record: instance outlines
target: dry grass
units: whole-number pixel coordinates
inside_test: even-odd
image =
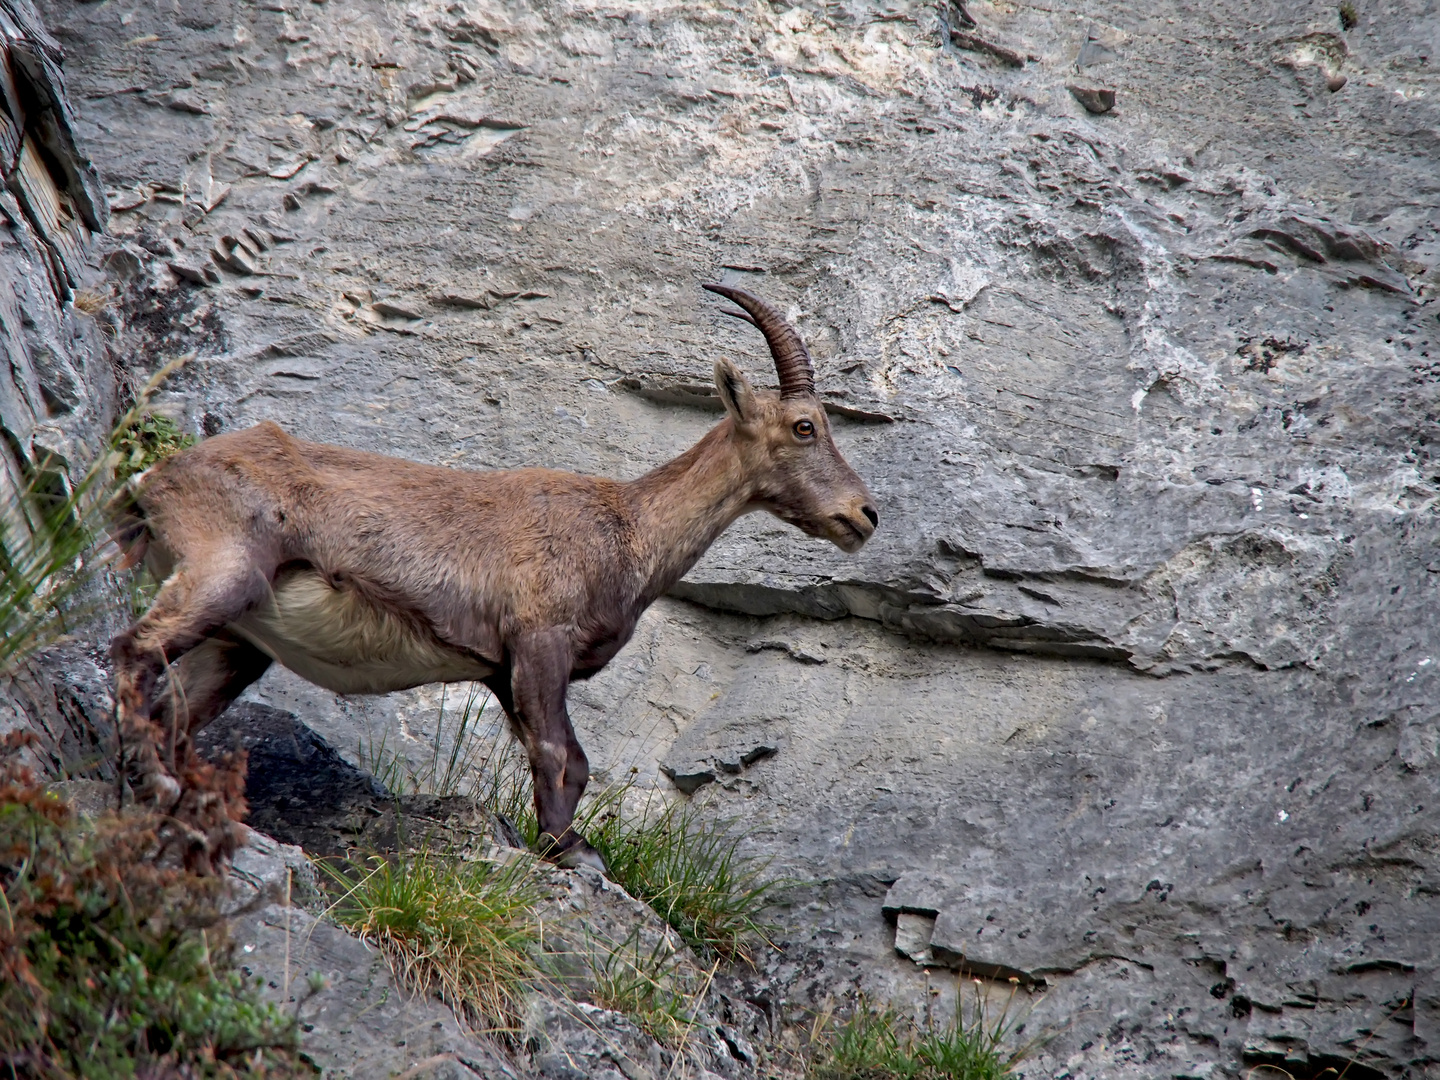
[[[105,290],[91,289],[86,289],[76,292],[72,301],[75,308],[89,316],[94,317],[111,305],[114,296],[108,286]]]

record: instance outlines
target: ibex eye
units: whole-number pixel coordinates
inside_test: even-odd
[[[803,419],[798,421],[794,424],[793,429],[797,437],[803,440],[807,440],[813,438],[815,434],[815,426],[811,420]]]

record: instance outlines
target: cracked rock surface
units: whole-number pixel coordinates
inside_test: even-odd
[[[203,434],[273,419],[303,437],[471,468],[539,464],[634,477],[692,443],[718,416],[708,372],[721,353],[768,377],[754,331],[720,318],[697,285],[716,278],[757,290],[783,307],[809,340],[840,447],[880,499],[881,530],[854,559],[759,515],[742,521],[647,619],[609,671],[571,694],[577,727],[599,770],[676,785],[751,826],[753,849],[805,882],[766,976],[800,1006],[853,986],[917,1002],[950,966],[1049,987],[1030,1024],[1055,1036],[1021,1068],[1028,1077],[1232,1077],[1265,1063],[1304,1077],[1354,1061],[1347,1076],[1422,1076],[1440,1060],[1437,641],[1437,363],[1437,15],[1419,0],[1359,5],[1351,27],[1332,3],[845,3],[525,3],[520,0],[243,0],[171,7],[45,0],[43,18],[64,49],[77,130],[107,189],[116,349],[132,362],[194,351],[166,406]],[[436,693],[340,702],[277,673],[254,696],[302,717],[343,753],[382,729],[420,756]]]

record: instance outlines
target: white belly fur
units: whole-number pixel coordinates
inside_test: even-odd
[[[289,571],[274,582],[271,598],[229,626],[272,658],[309,681],[340,694],[386,693],[428,683],[477,680],[491,674],[493,668],[461,650],[448,648],[414,632],[408,625],[365,600],[351,589],[337,589],[312,570]]]

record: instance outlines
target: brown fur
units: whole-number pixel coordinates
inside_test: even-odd
[[[530,757],[540,824],[556,859],[597,861],[570,824],[589,771],[565,709],[567,684],[601,670],[628,640],[643,610],[687,572],[726,527],[743,513],[762,508],[849,551],[859,550],[878,521],[871,495],[832,443],[825,410],[814,394],[756,392],[734,365],[721,360],[715,378],[729,415],[689,451],[632,483],[543,469],[470,473],[295,439],[271,422],[212,438],[157,466],[142,480],[126,538],[165,582],[151,609],[112,644],[121,725],[152,799],[174,804],[192,733],[215,717],[275,659],[339,692],[383,692],[434,680],[483,679],[506,710]],[[169,664],[171,690],[156,700],[156,687]],[[813,438],[800,438],[796,424],[813,424]]]

